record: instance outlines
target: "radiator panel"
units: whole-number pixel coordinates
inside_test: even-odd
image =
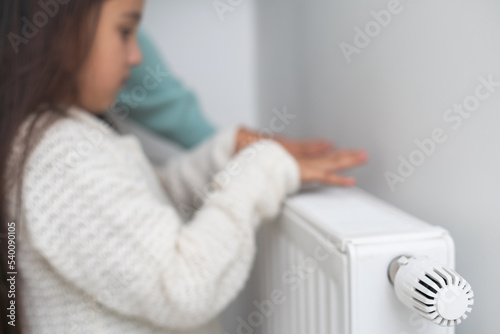
[[[428,255],[451,267],[455,266],[453,242],[445,230],[425,223],[372,197],[358,189],[347,190],[327,190],[297,195],[287,202],[281,215],[275,222],[265,224],[260,227],[257,237],[258,251],[253,285],[257,287],[256,294],[259,301],[271,301],[278,294],[277,302],[273,302],[274,310],[270,315],[265,317],[262,326],[253,327],[255,333],[330,334],[454,334],[454,328],[444,328],[422,320],[398,301],[387,277],[387,268],[392,259],[403,254]]]

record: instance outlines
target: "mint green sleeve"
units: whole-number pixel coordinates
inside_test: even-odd
[[[193,92],[185,88],[182,84],[169,70],[165,62],[153,43],[142,29],[139,29],[138,36],[139,42],[143,55],[143,62],[132,70],[130,79],[123,91],[119,94],[116,106],[121,110],[126,110],[129,118],[156,134],[164,138],[172,141],[187,149],[194,147],[215,133],[215,129],[203,115],[196,97]]]

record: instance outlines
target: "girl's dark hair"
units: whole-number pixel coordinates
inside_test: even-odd
[[[20,221],[22,181],[24,166],[30,151],[46,128],[58,117],[64,116],[64,107],[76,103],[78,95],[77,84],[77,76],[85,61],[93,41],[102,3],[106,0],[2,0],[0,6],[0,199],[0,263],[1,269],[0,280],[0,333],[21,333],[23,315],[20,295],[22,276],[17,265],[13,271],[8,261],[16,260],[8,250],[10,240],[8,236],[8,223]],[[12,165],[11,153],[14,141],[20,127],[29,119],[27,134],[24,138],[20,158]],[[16,270],[15,297],[9,296],[10,285],[7,281],[8,273]],[[15,205],[15,212],[9,211],[9,203],[14,199],[6,197],[13,184],[16,184]],[[8,309],[13,299],[15,303],[15,326],[9,325]]]

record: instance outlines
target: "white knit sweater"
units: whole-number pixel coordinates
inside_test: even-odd
[[[231,157],[234,147],[236,127],[220,132],[196,148],[160,166],[153,166],[145,156],[138,140],[133,135],[121,135],[110,130],[106,123],[82,109],[71,107],[67,116],[50,126],[29,157],[24,173],[21,220],[17,222],[17,266],[22,274],[24,307],[27,333],[46,334],[79,333],[86,334],[221,333],[217,316],[239,293],[248,278],[255,252],[255,232],[261,221],[270,221],[277,215],[286,196],[297,191],[300,185],[299,169],[293,157],[275,141],[262,140]]]

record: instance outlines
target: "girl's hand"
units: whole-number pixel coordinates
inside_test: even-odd
[[[274,140],[281,144],[287,151],[297,159],[303,157],[312,157],[327,153],[335,148],[333,144],[325,140],[318,139],[306,140],[295,140],[280,136],[281,137],[274,137]]]
[[[337,173],[340,171],[358,166],[367,162],[368,160],[368,156],[366,152],[362,150],[352,151],[354,150],[340,150],[326,153],[319,156],[298,158],[297,160],[300,170],[302,183],[314,182],[318,182],[329,185],[340,186],[351,186],[355,184],[356,180],[352,177],[343,176]]]
[[[369,157],[366,152],[362,150],[355,151],[351,150],[333,150],[334,145],[324,140],[311,140],[303,141],[293,140],[283,137],[272,137],[264,136],[245,128],[240,128],[237,135],[236,143],[235,154],[247,146],[260,139],[273,139],[282,145],[296,160],[300,169],[302,183],[315,182],[338,186],[352,186],[356,182],[354,178],[342,176],[337,172],[347,169],[353,168],[367,162]]]
[[[260,139],[273,139],[279,143],[292,155],[297,159],[303,157],[311,157],[320,155],[326,153],[334,148],[334,145],[324,140],[307,140],[303,141],[290,139],[282,136],[269,137],[243,127],[239,129],[236,141],[235,155],[237,153],[245,147]]]

